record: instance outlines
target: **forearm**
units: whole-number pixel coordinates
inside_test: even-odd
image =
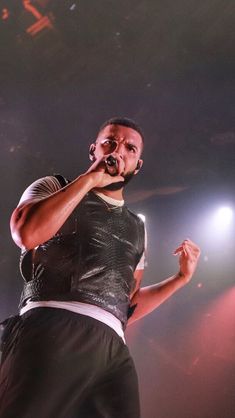
[[[88,191],[94,187],[93,174],[86,174],[81,176],[80,176],[62,189],[47,197],[36,202],[26,203],[18,207],[13,213],[11,219],[11,227],[12,237],[18,246],[30,249],[35,247],[51,238],[61,227],[75,208],[80,202]]]
[[[135,311],[129,319],[128,321],[128,325],[150,313],[170,297],[178,290],[186,284],[190,280],[183,275],[180,274],[180,273],[157,284],[141,288],[137,291],[131,300],[131,306],[136,305]]]

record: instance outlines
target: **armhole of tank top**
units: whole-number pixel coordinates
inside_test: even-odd
[[[33,250],[26,250],[22,255],[21,253],[20,262],[20,271],[22,276],[25,281],[26,282],[30,281],[33,277],[33,261],[35,250],[36,249],[31,249]]]
[[[21,274],[25,281],[28,281],[32,279],[33,271],[33,265],[35,252],[35,248],[31,250],[27,250],[23,253],[21,254],[20,263],[20,270]],[[59,182],[62,188],[64,187],[72,181],[68,180],[63,176],[59,174],[53,174],[53,178],[54,176]]]
[[[53,178],[54,176],[59,182],[62,188],[64,187],[72,181],[65,178],[65,177],[60,174],[53,174]]]

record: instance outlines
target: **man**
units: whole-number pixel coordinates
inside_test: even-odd
[[[144,225],[140,218],[128,210],[123,201],[123,189],[130,179],[140,171],[142,165],[143,135],[139,127],[131,120],[124,118],[115,118],[106,122],[99,131],[96,141],[90,147],[91,168],[70,183],[61,176],[48,176],[33,183],[24,193],[11,219],[12,238],[22,250],[20,267],[25,283],[21,299],[20,316],[8,321],[3,338],[3,355],[0,382],[0,417],[37,418],[134,418],[140,417],[137,379],[134,366],[125,343],[124,332],[126,325],[149,313],[190,280],[195,270],[199,255],[199,248],[192,242],[186,239],[174,252],[179,255],[180,272],[156,285],[140,288],[143,269],[143,257],[145,246]]]

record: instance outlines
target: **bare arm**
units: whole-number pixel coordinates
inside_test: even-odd
[[[111,176],[105,172],[105,168],[101,161],[92,165],[88,172],[80,176],[66,186],[56,192],[45,198],[36,200],[28,200],[17,207],[13,212],[10,223],[12,238],[19,247],[24,248],[31,249],[50,239],[61,227],[75,208],[80,202],[88,191],[96,187],[102,187],[113,182],[123,181],[123,177],[119,176]]]
[[[128,325],[145,316],[154,310],[177,291],[191,280],[197,265],[200,254],[199,248],[191,240],[185,240],[174,252],[175,255],[179,254],[180,272],[177,274],[159,283],[138,289],[131,299],[131,306],[136,305],[133,315],[128,319]],[[139,276],[139,283],[141,279]]]

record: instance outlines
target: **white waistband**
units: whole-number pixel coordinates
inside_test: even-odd
[[[113,329],[122,339],[125,344],[125,339],[121,321],[109,312],[97,306],[81,302],[76,302],[70,301],[72,302],[50,301],[29,301],[20,311],[20,315],[22,315],[28,311],[35,308],[40,307],[47,307],[63,309],[91,317],[99,321],[104,323]]]

